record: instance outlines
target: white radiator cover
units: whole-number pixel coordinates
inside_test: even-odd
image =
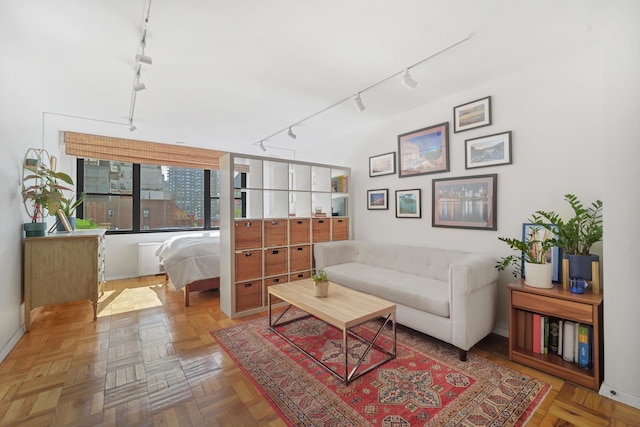
[[[138,251],[139,255],[138,268],[138,275],[141,276],[155,275],[163,273],[160,267],[160,262],[158,256],[156,256],[156,251],[163,242],[145,242],[143,243],[138,243]]]

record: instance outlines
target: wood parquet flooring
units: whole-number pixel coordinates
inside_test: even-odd
[[[210,331],[250,319],[229,320],[219,309],[218,290],[191,294],[191,307],[184,307],[183,293],[168,290],[161,275],[142,278],[108,282],[105,293],[100,302],[97,322],[92,320],[92,309],[89,301],[42,307],[33,310],[31,332],[24,335],[0,365],[0,426],[264,426],[273,427],[286,425],[250,381],[212,338]],[[530,420],[529,426],[640,426],[640,411],[599,395],[595,392],[507,360],[507,339],[491,334],[471,350],[502,365],[549,382],[553,389]]]

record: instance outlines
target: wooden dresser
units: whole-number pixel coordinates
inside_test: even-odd
[[[43,237],[30,237],[25,239],[24,274],[25,316],[25,322],[27,333],[30,328],[30,314],[32,309],[39,306],[84,300],[89,300],[93,303],[94,319],[97,320],[97,309],[98,299],[105,281],[105,229],[96,229],[94,230],[79,230],[72,233],[60,233],[50,234]]]

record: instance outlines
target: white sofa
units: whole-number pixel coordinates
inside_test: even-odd
[[[468,350],[494,329],[496,313],[498,272],[495,267],[496,261],[494,257],[482,254],[361,240],[347,240],[318,243],[314,246],[315,268],[325,270],[330,281],[362,292],[372,294],[396,303],[396,319],[398,323],[449,343],[460,349],[460,360],[466,360]]]

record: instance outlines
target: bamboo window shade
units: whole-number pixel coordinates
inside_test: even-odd
[[[228,152],[207,149],[119,138],[71,132],[64,132],[65,153],[76,157],[103,160],[107,160],[166,166],[176,166],[190,168],[197,168],[213,170],[219,170],[219,158],[223,156]]]

